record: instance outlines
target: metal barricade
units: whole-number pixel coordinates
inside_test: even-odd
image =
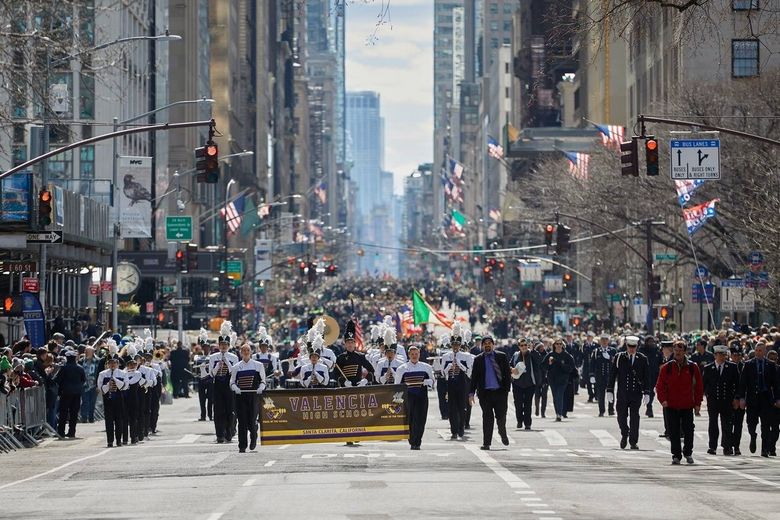
[[[2,406],[4,410],[0,419],[3,423],[0,427],[0,443],[5,451],[26,447],[15,435],[20,429],[16,427],[20,423],[21,417],[21,411],[20,390],[15,390],[11,393],[2,395]]]
[[[6,427],[10,427],[13,425],[9,420],[9,416],[7,402],[7,396],[4,394],[0,394],[0,428]]]
[[[23,389],[22,393],[22,423],[27,430],[41,428],[46,422],[46,414],[45,387],[40,386]]]

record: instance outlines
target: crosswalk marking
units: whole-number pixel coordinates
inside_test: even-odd
[[[608,431],[604,430],[590,430],[590,433],[598,439],[602,446],[607,447],[617,447],[619,443],[616,438],[611,435]]]
[[[200,434],[188,434],[186,435],[185,435],[180,439],[175,442],[178,444],[191,444],[196,442],[200,438]]]
[[[558,432],[554,430],[544,430],[540,432],[543,436],[550,446],[564,446],[568,445],[566,439]]]
[[[660,444],[664,446],[670,446],[670,442],[666,439],[662,437],[659,437],[660,433],[656,430],[646,430],[640,429],[640,435],[651,438],[651,439],[656,441]]]

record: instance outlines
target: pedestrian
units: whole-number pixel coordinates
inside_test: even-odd
[[[420,351],[417,346],[411,345],[408,350],[409,361],[398,367],[396,374],[398,382],[407,386],[407,410],[409,417],[409,442],[411,450],[419,450],[421,445],[427,419],[428,403],[427,391],[433,386],[434,375],[431,366],[426,363],[419,361]]]
[[[122,433],[124,426],[123,422],[124,412],[124,403],[121,394],[126,385],[126,377],[125,372],[118,368],[119,364],[118,359],[111,357],[106,362],[107,368],[98,374],[98,382],[103,399],[105,429],[107,440],[107,447],[113,447],[115,439],[117,447],[122,446]]]
[[[489,450],[491,445],[494,425],[495,421],[502,443],[506,446],[510,445],[506,430],[506,415],[508,407],[508,394],[511,384],[511,374],[508,360],[502,352],[494,351],[494,341],[491,336],[487,335],[482,337],[482,352],[474,358],[471,376],[471,388],[469,400],[473,407],[475,394],[479,398],[480,406],[482,410],[483,432],[483,439],[482,450]]]
[[[549,384],[547,378],[547,374],[546,367],[541,364],[542,359],[546,356],[547,352],[545,345],[542,341],[537,341],[534,347],[533,353],[538,363],[540,370],[540,376],[541,380],[536,386],[534,397],[534,415],[538,417],[541,414],[542,419],[546,417],[546,410],[548,398]]]
[[[567,410],[567,406],[565,396],[566,389],[570,379],[570,374],[575,368],[575,362],[573,358],[565,349],[564,341],[560,338],[556,338],[553,342],[553,350],[547,354],[542,361],[542,365],[546,368],[548,381],[552,392],[554,408],[556,413],[556,422],[560,422]]]
[[[610,336],[606,334],[601,334],[598,348],[593,350],[589,366],[590,370],[589,378],[592,384],[594,384],[596,397],[598,403],[599,417],[603,417],[606,409],[610,416],[614,415],[614,403],[606,403],[606,390],[608,386],[613,357],[616,355],[616,350],[609,345]]]
[[[217,439],[217,443],[231,442],[234,407],[234,395],[230,388],[230,374],[232,366],[239,362],[236,355],[227,351],[234,340],[231,336],[233,332],[231,322],[226,321],[222,324],[218,341],[218,351],[209,357],[209,371],[213,376],[214,380],[213,387],[214,426]]]
[[[754,351],[754,358],[746,362],[743,370],[738,389],[738,394],[740,401],[740,407],[746,411],[747,425],[750,436],[750,452],[755,454],[757,447],[757,434],[756,430],[759,420],[761,424],[761,457],[769,457],[773,452],[771,423],[774,418],[773,406],[780,406],[780,384],[775,364],[766,359],[766,345],[762,342],[757,342]]]
[[[741,455],[740,447],[744,421],[745,414],[745,410],[740,407],[737,394],[735,394],[735,402],[733,406],[733,414],[732,429],[730,437],[734,455],[737,456]],[[733,340],[730,344],[730,352],[731,362],[734,363],[737,370],[737,392],[738,394],[739,383],[744,369],[743,354],[741,344],[739,340]]]
[[[705,366],[702,377],[707,404],[709,445],[707,453],[715,456],[719,437],[724,455],[733,455],[733,447],[732,434],[735,403],[738,407],[736,396],[739,379],[737,365],[727,360],[728,348],[724,345],[715,345],[714,350],[715,361]]]
[[[258,436],[257,421],[258,407],[257,398],[265,389],[265,366],[260,362],[252,359],[252,349],[249,344],[245,344],[240,347],[241,360],[231,367],[230,387],[236,395],[236,413],[238,421],[238,443],[239,453],[245,453],[248,444],[249,450],[255,450]],[[247,433],[249,437],[249,443],[247,443]]]
[[[455,323],[449,335],[445,334],[441,340],[444,345],[449,341],[450,351],[442,355],[442,371],[446,379],[448,411],[450,426],[451,440],[463,439],[465,433],[467,396],[470,390],[468,378],[472,369],[472,358],[468,353],[460,351],[463,341],[463,331],[460,323]]]
[[[688,464],[693,464],[694,420],[694,412],[698,412],[703,398],[703,384],[698,365],[688,360],[686,356],[687,346],[683,340],[674,342],[673,353],[673,360],[662,366],[656,385],[656,393],[661,404],[667,414],[669,439],[671,444],[672,465],[680,465],[683,455]],[[680,441],[681,433],[683,437],[683,446]]]
[[[58,386],[59,407],[58,414],[57,431],[60,437],[75,438],[76,426],[81,403],[81,397],[86,380],[86,376],[83,368],[77,364],[78,351],[71,349],[65,352],[66,363],[56,375],[55,380]],[[66,434],[65,427],[67,422],[68,429]]]
[[[780,405],[776,405],[773,410],[773,418],[770,422],[770,439],[771,441],[769,453],[770,456],[776,456],[776,450],[778,439],[780,436]],[[776,372],[776,379],[778,382],[778,392],[775,393],[775,398],[780,400],[780,366],[778,363],[779,356],[777,350],[769,350],[767,353],[767,359],[775,364]]]
[[[173,397],[176,398],[182,397],[189,398],[189,388],[187,376],[190,358],[189,351],[185,349],[182,342],[177,342],[176,348],[171,351],[170,356],[170,370],[173,389]]]
[[[673,360],[673,349],[674,341],[668,340],[663,340],[661,343],[661,361],[659,367],[659,374],[660,372],[660,367]],[[662,412],[664,424],[664,432],[658,436],[661,438],[668,438],[668,419],[666,409],[662,407]],[[657,381],[658,377],[657,374],[653,381]],[[655,390],[655,385],[653,385],[653,386]]]
[[[82,396],[81,414],[81,421],[84,422],[94,423],[94,412],[96,403],[97,391],[97,380],[99,359],[95,355],[95,349],[91,346],[87,346],[84,351],[84,358],[80,363],[85,372],[86,380]]]
[[[614,390],[617,381],[617,400],[616,404],[617,418],[621,433],[620,447],[624,450],[629,443],[632,450],[637,450],[638,446],[640,419],[639,411],[641,406],[647,405],[650,399],[650,382],[648,361],[646,356],[638,352],[638,346],[640,339],[636,336],[625,337],[626,351],[615,355],[613,367],[610,372],[610,378],[607,390],[607,398],[610,403],[615,401]]]
[[[537,384],[542,379],[537,358],[530,349],[528,339],[522,338],[519,342],[519,349],[513,356],[510,363],[512,378],[512,390],[518,429],[531,430],[532,420],[531,407]]]

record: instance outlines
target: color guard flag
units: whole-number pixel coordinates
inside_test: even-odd
[[[674,180],[679,203],[682,208],[690,201],[691,197],[697,188],[701,186],[705,181],[700,180]]]
[[[720,200],[716,198],[702,204],[697,205],[687,209],[683,208],[683,214],[689,236],[693,234],[705,224],[707,220],[716,216],[715,204],[720,202]]]

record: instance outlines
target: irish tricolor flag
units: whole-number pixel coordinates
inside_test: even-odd
[[[447,328],[452,328],[453,322],[447,319],[443,314],[436,311],[423,297],[417,290],[414,290],[413,297],[413,314],[415,326],[431,322],[431,319],[435,319],[440,324]]]

